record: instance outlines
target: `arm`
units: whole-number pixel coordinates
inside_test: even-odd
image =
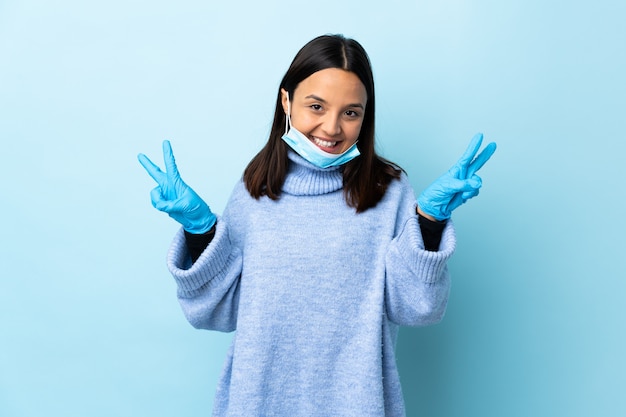
[[[186,317],[194,327],[224,331],[231,331],[235,329],[238,303],[238,286],[241,269],[241,252],[228,240],[227,221],[216,225],[217,218],[211,211],[208,206],[180,177],[169,141],[163,141],[163,153],[166,171],[164,172],[142,153],[138,157],[139,161],[149,174],[158,184],[151,192],[152,203],[155,208],[166,213],[182,225],[183,229],[175,236],[168,254],[167,264],[178,285],[178,297]]]
[[[450,286],[450,279],[447,266],[447,262],[454,252],[456,240],[452,222],[447,222],[441,236],[441,242],[438,246],[438,251],[430,251],[425,248],[417,216],[412,215],[405,223],[399,235],[391,241],[386,257],[386,283],[385,296],[387,316],[393,322],[399,325],[412,326],[419,326],[433,324],[441,320],[445,312]]]
[[[232,244],[228,236],[227,221],[220,220],[215,227],[215,236],[211,242],[192,265],[192,256],[188,249],[184,231],[179,231],[174,238],[167,257],[167,265],[178,286],[177,296],[183,312],[190,324],[196,328],[228,332],[236,329],[238,304],[239,300],[239,280],[242,268],[242,259],[240,250]]]
[[[495,151],[496,147],[495,143],[491,143],[477,156],[483,138],[482,134],[476,134],[465,152],[455,165],[425,190],[418,199],[419,205],[409,204],[405,200],[400,218],[407,219],[398,234],[391,242],[386,258],[386,308],[389,319],[396,324],[405,325],[424,325],[439,322],[445,312],[450,286],[450,280],[447,262],[455,250],[456,239],[452,223],[449,219],[453,210],[478,194],[482,181],[475,173],[486,163]]]

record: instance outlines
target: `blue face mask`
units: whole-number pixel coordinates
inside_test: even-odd
[[[309,162],[320,168],[325,168],[342,165],[360,155],[356,142],[349,148],[341,154],[334,154],[326,152],[319,148],[306,137],[306,136],[291,125],[290,112],[290,105],[288,100],[288,113],[286,119],[285,133],[282,138],[292,149]]]

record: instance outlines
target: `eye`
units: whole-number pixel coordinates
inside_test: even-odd
[[[353,118],[359,117],[360,115],[359,113],[353,110],[347,110],[345,113],[348,117]]]
[[[318,111],[322,110],[322,106],[318,104],[311,104],[313,105],[308,106],[312,109],[316,111]]]

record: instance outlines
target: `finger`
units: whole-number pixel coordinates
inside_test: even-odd
[[[460,206],[465,203],[465,200],[463,199],[461,194],[460,193],[455,195],[447,205],[447,212],[451,214],[454,210]]]
[[[459,193],[472,192],[482,186],[482,181],[480,177],[475,175],[469,179],[461,179],[463,180],[456,179],[448,183],[446,189],[446,193],[450,195]]]
[[[151,190],[150,194],[152,206],[156,208],[157,206],[163,198],[162,193],[161,187],[156,187]]]
[[[481,145],[483,137],[483,133],[477,133],[472,139],[465,152],[458,161],[457,164],[461,166],[461,174],[465,174],[468,167],[478,151]],[[463,175],[462,178],[467,178]]]
[[[163,153],[165,165],[168,177],[171,179],[175,179],[179,177],[179,173],[176,165],[175,160],[171,146],[170,142],[167,140],[163,140]]]
[[[481,187],[473,188],[467,191],[456,193],[447,206],[448,211],[451,212],[463,204],[468,200],[478,195],[480,190]]]
[[[466,177],[469,178],[473,176],[490,158],[494,153],[497,147],[495,142],[492,142],[486,146],[470,165],[466,174]]]
[[[157,210],[171,214],[174,210],[175,212],[175,202],[161,199],[157,199],[156,201],[153,201],[153,205]]]
[[[480,188],[477,188],[470,191],[463,192],[462,195],[462,199],[465,201],[477,196],[479,194]]]
[[[148,173],[159,185],[163,185],[164,178],[165,174],[161,171],[159,167],[152,162],[146,155],[140,153],[138,156],[138,159],[140,163]]]
[[[161,187],[156,187],[152,189],[150,194],[153,207],[161,211],[169,213],[172,209],[173,202],[167,199],[167,196],[163,195]]]

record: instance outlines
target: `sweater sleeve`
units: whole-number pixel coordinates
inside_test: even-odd
[[[239,280],[242,268],[242,259],[240,250],[232,244],[228,236],[227,223],[223,221],[218,221],[213,239],[196,261],[192,263],[192,257],[187,246],[184,230],[180,229],[174,238],[168,254],[167,265],[177,284],[179,302],[188,321],[196,328],[215,330],[226,332],[236,330],[237,315],[239,296]]]
[[[430,251],[425,248],[417,216],[413,215],[406,220],[399,235],[391,241],[385,260],[386,272],[385,298],[386,310],[389,319],[398,325],[417,326],[432,324],[439,322],[445,313],[450,286],[450,279],[447,264],[448,260],[454,252],[456,241],[453,225],[451,221],[446,222],[442,233],[438,251]]]

